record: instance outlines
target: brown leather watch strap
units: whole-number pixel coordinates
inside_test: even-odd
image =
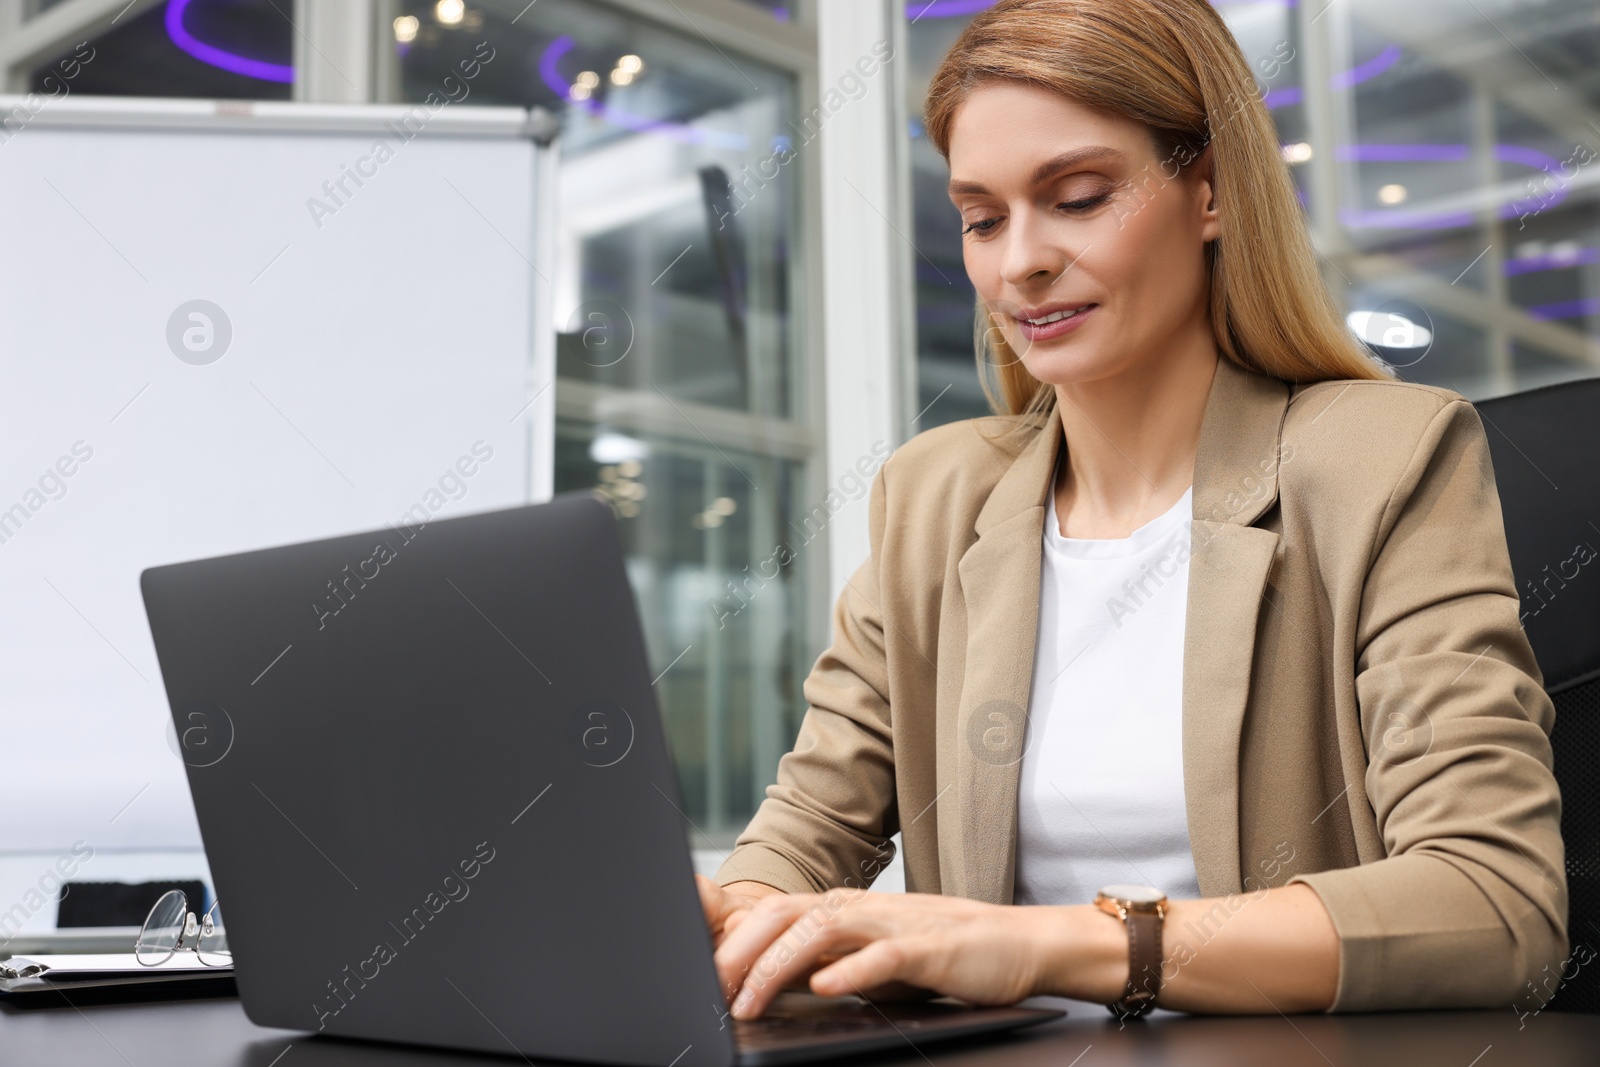
[[[1129,909],[1124,915],[1129,937],[1129,971],[1128,982],[1123,998],[1110,1007],[1118,1014],[1137,1017],[1153,1007],[1160,989],[1161,981],[1163,914],[1157,910]]]

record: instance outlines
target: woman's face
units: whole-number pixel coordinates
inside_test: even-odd
[[[1085,383],[1148,366],[1183,347],[1209,340],[1205,243],[1219,234],[1209,178],[1209,154],[1180,178],[1177,160],[1159,159],[1143,125],[1090,110],[1050,90],[1017,83],[995,81],[972,90],[954,116],[949,139],[950,196],[961,216],[965,266],[975,288],[990,309],[990,328],[998,329],[1035,378],[1053,384]]]

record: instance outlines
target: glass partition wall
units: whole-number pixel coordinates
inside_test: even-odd
[[[816,552],[793,551],[809,465],[822,445],[813,416],[795,260],[805,240],[798,229],[799,169],[777,165],[788,147],[799,88],[798,72],[720,46],[667,5],[660,22],[586,0],[544,0],[524,13],[526,0],[484,0],[471,6],[481,26],[458,30],[439,22],[436,3],[406,0],[397,16],[400,83],[405,99],[420,99],[485,38],[503,57],[489,66],[484,102],[546,107],[562,117],[557,256],[557,491],[598,489],[611,501],[619,521],[690,819],[711,840],[725,841],[748,820],[793,736],[805,706],[800,684],[815,655],[807,622],[809,573],[826,561]],[[782,5],[761,5],[774,24],[792,17]]]

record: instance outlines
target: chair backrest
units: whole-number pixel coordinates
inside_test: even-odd
[[[1549,1009],[1600,1014],[1600,960],[1579,966],[1600,951],[1600,377],[1562,384],[1477,403],[1489,441],[1512,564],[1521,598],[1523,623],[1556,709],[1552,740],[1555,770],[1563,800],[1562,823],[1570,901],[1569,932],[1574,954]]]

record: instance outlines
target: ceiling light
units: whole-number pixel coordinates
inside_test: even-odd
[[[435,6],[435,15],[438,21],[446,25],[455,25],[461,22],[465,14],[465,5],[464,0],[439,0]]]
[[[414,16],[406,15],[393,19],[393,30],[396,40],[401,43],[408,43],[414,41],[421,25],[419,19]]]
[[[648,458],[650,448],[642,441],[633,437],[612,432],[598,434],[589,447],[590,458],[597,464],[621,464],[623,475],[629,477],[636,476],[639,471],[638,461]]]
[[[1387,205],[1397,205],[1405,202],[1408,197],[1408,191],[1405,186],[1397,184],[1389,184],[1380,188],[1377,195],[1380,202]]]
[[[1396,312],[1374,311],[1352,311],[1345,320],[1357,337],[1369,344],[1382,348],[1401,349],[1424,348],[1432,344],[1433,337],[1432,330],[1415,322],[1407,316]]]

